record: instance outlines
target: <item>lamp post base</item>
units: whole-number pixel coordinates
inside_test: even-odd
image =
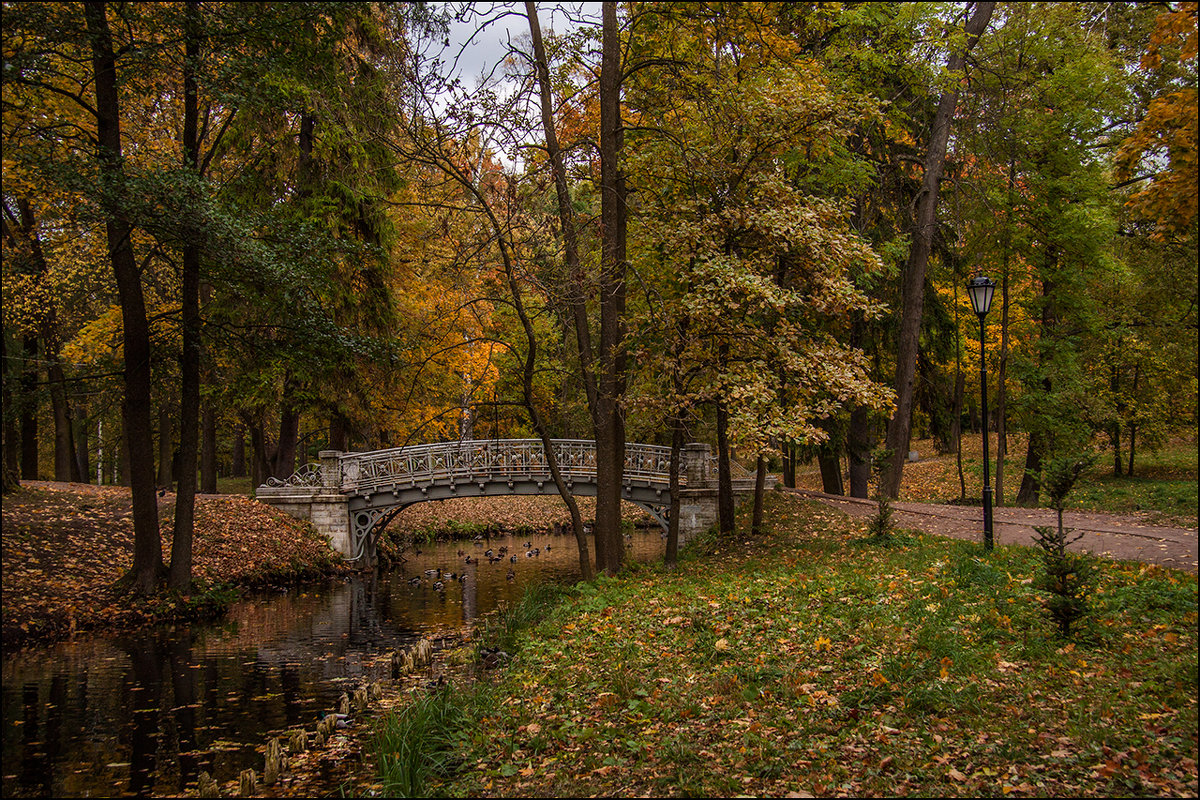
[[[983,488],[983,513],[984,535],[984,545],[985,551],[992,551],[994,545],[992,503],[992,488],[990,485]]]

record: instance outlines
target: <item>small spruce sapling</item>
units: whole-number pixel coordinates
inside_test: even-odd
[[[893,511],[889,495],[883,489],[884,482],[883,475],[890,466],[891,449],[883,448],[877,448],[871,455],[871,470],[875,479],[877,507],[877,513],[870,518],[868,532],[870,540],[886,544],[891,543],[894,528]]]
[[[1045,573],[1038,581],[1038,588],[1048,591],[1051,595],[1046,604],[1052,618],[1058,624],[1061,635],[1068,638],[1073,623],[1086,614],[1094,570],[1090,560],[1085,556],[1068,552],[1067,547],[1080,539],[1082,533],[1071,536],[1073,531],[1063,527],[1063,511],[1065,500],[1079,477],[1091,464],[1094,457],[1089,454],[1084,456],[1067,456],[1050,459],[1043,471],[1043,490],[1050,504],[1057,511],[1057,528],[1046,526],[1035,526],[1036,533],[1035,542],[1042,550],[1042,561]]]

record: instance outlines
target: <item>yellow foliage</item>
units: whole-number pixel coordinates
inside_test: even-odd
[[[1196,219],[1198,189],[1197,130],[1200,125],[1196,89],[1194,85],[1153,98],[1145,117],[1122,146],[1118,157],[1119,177],[1130,178],[1143,162],[1167,165],[1155,172],[1149,185],[1132,194],[1126,204],[1138,214],[1157,223],[1156,238],[1186,231]],[[1156,71],[1162,67],[1164,48],[1177,49],[1179,61],[1194,61],[1197,56],[1197,2],[1187,2],[1158,16],[1155,31],[1142,61],[1143,68]]]

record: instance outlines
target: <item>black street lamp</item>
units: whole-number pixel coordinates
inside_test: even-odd
[[[984,543],[985,551],[992,551],[993,545],[992,488],[990,484],[988,438],[987,386],[985,351],[985,317],[990,309],[995,289],[995,282],[988,277],[976,276],[969,281],[967,291],[974,311],[978,317],[980,328],[980,360],[983,443],[983,491]]]

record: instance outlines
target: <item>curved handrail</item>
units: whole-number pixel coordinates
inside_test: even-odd
[[[281,479],[273,477],[268,477],[264,485],[268,487],[284,487],[288,486],[307,487],[320,487],[323,483],[321,465],[317,463],[310,463],[298,469],[286,479]]]
[[[517,440],[472,440],[411,446],[360,454],[345,454],[340,457],[342,489],[361,493],[403,484],[450,483],[512,479],[550,480],[551,475],[541,439]],[[629,443],[625,449],[624,480],[664,484],[669,483],[670,447]],[[589,440],[551,440],[562,477],[569,481],[594,482],[596,478],[596,444]]]
[[[370,494],[383,489],[500,481],[548,481],[552,478],[540,438],[503,440],[468,440],[407,446],[362,453],[321,452],[321,463],[306,465],[284,480],[270,478],[260,489],[283,491],[290,488]],[[627,486],[637,484],[665,490],[670,484],[671,450],[665,446],[626,442],[622,481]],[[593,484],[597,479],[596,444],[592,440],[550,440],[563,478],[568,483]],[[680,452],[679,481],[680,487],[712,485],[715,462],[706,445],[688,445]]]

